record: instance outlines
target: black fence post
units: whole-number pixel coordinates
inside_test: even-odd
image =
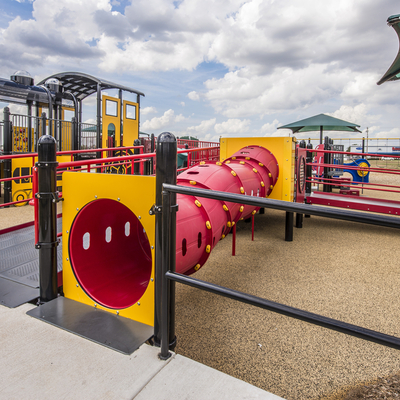
[[[45,136],[46,134],[46,123],[47,121],[46,114],[47,113],[43,112],[40,118],[41,120],[41,135],[39,136]],[[51,121],[48,122],[51,123]],[[37,151],[39,151],[38,149]]]
[[[299,213],[296,213],[296,228],[302,228],[303,220],[303,214]],[[296,167],[298,176],[297,175],[296,191],[299,184],[300,164],[300,156],[299,158],[298,156],[296,161],[297,165]],[[306,148],[306,143],[303,139],[299,144],[299,148]],[[306,173],[306,171],[303,172]]]
[[[154,153],[155,149],[155,137],[153,133],[152,133],[150,137],[151,138],[150,147],[150,152],[153,153]],[[150,174],[151,176],[154,172],[154,160],[153,156],[150,160]]]
[[[169,348],[170,337],[169,333],[170,317],[170,302],[171,298],[170,283],[165,276],[166,272],[171,270],[170,259],[170,255],[175,249],[171,248],[170,238],[171,224],[171,195],[168,191],[163,191],[162,194],[163,201],[162,202],[162,255],[162,263],[161,292],[161,335],[160,342],[161,351],[159,355],[160,359],[164,360],[168,359],[171,355]]]
[[[323,185],[323,192],[330,192],[331,186],[330,188],[329,181],[326,179],[329,179],[330,175],[329,174],[329,168],[325,166],[324,165],[323,172],[324,170],[323,175],[324,180]],[[330,150],[329,137],[325,136],[324,146],[324,150]],[[325,165],[330,163],[330,153],[324,153],[324,163]]]
[[[72,150],[78,150],[78,136],[77,121],[76,117],[72,117],[71,122],[71,128],[72,146]],[[77,154],[74,155],[74,161],[77,157]]]
[[[49,135],[43,135],[38,142],[38,162],[35,164],[38,169],[38,193],[35,195],[38,200],[38,221],[39,231],[38,242],[35,247],[39,250],[39,272],[40,294],[40,303],[45,303],[57,297],[57,248],[58,244],[57,237],[57,215],[56,204],[58,200],[58,194],[56,191],[56,172],[58,164],[56,160],[56,139]]]
[[[13,133],[12,124],[10,120],[10,110],[7,106],[4,109],[4,125],[3,123],[4,142],[3,155],[12,155]],[[4,203],[8,203],[11,202],[12,194],[12,181],[4,181]],[[4,178],[12,178],[12,160],[7,158],[4,162]],[[6,206],[7,208],[10,206]]]
[[[27,115],[28,115],[27,124],[28,136],[27,134],[28,144],[28,152],[32,152],[32,138],[33,140],[32,133],[32,101],[27,101],[27,106],[28,110]]]
[[[163,265],[168,262],[170,266],[171,271],[175,271],[176,247],[176,206],[176,193],[170,194],[171,213],[169,227],[164,227],[164,233],[168,228],[169,234],[163,234],[163,209],[162,203],[163,201],[163,183],[176,184],[177,172],[177,142],[175,136],[167,131],[157,137],[156,154],[156,202],[155,209],[156,213],[155,218],[155,309],[154,332],[154,341],[156,345],[160,345],[162,334],[161,330],[162,318],[162,306],[167,307],[168,310],[169,324],[167,320],[169,334],[167,340],[170,349],[173,350],[176,344],[175,329],[175,283],[171,281],[167,283],[168,287],[167,293],[163,293],[169,297],[166,304],[162,302],[164,276],[163,271]],[[163,238],[165,241],[165,236],[169,236],[169,248],[174,250],[169,251],[168,260],[163,259],[166,249],[163,253]]]
[[[135,159],[134,164],[134,175],[139,175],[139,170],[140,172],[139,166],[140,168],[140,164],[137,159],[136,161]],[[140,146],[140,141],[139,139],[135,139],[133,145],[136,146]],[[140,150],[139,148],[135,148],[134,150],[134,154],[140,154]]]
[[[285,241],[293,241],[293,227],[294,217],[294,213],[289,211],[286,211],[285,226]]]

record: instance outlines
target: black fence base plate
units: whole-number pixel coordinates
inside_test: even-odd
[[[62,297],[58,298],[35,308],[27,312],[27,314],[70,332],[125,354],[130,354],[153,336],[153,327],[127,318],[123,317]]]

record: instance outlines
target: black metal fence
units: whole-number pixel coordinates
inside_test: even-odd
[[[10,139],[6,138],[11,142],[11,151],[13,154],[37,152],[37,144],[40,137],[45,134],[48,134],[56,139],[58,151],[64,151],[96,148],[97,130],[97,125],[85,123],[76,124],[75,117],[70,121],[58,119],[51,119],[47,118],[45,113],[40,116],[26,115],[10,113],[9,108],[6,112],[4,109],[4,119],[0,123],[0,151],[5,150],[6,135],[10,135]],[[4,126],[4,122],[7,117],[10,123],[10,130],[5,131]]]
[[[160,343],[161,347],[160,358],[165,360],[171,356],[169,350],[175,346],[175,290],[174,283],[177,282],[271,311],[380,344],[400,350],[400,338],[389,335],[285,305],[262,298],[183,275],[175,272],[176,232],[176,193],[254,206],[281,210],[293,216],[293,212],[304,214],[384,226],[400,229],[400,219],[394,217],[368,214],[359,212],[321,207],[229,193],[180,186],[176,186],[176,173],[171,171],[176,165],[176,142],[174,148],[170,134],[165,136],[161,134],[157,142],[157,164],[170,167],[159,169],[156,174],[156,210],[159,214],[156,220],[156,262],[155,341]],[[291,225],[293,229],[293,217]]]

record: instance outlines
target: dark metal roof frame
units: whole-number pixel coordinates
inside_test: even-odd
[[[98,86],[99,84],[101,90],[108,89],[118,89],[139,95],[144,97],[144,93],[141,92],[134,89],[105,80],[97,78],[87,74],[76,72],[65,72],[55,74],[46,78],[39,83],[39,85],[45,84],[46,81],[51,78],[56,78],[61,82],[64,91],[70,91],[78,100],[82,100],[88,96],[97,92]]]

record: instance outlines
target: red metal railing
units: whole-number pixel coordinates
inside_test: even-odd
[[[107,168],[124,167],[125,169],[124,173],[129,174],[128,169],[130,166],[130,173],[134,174],[134,164],[139,163],[140,167],[138,173],[142,175],[144,171],[143,162],[149,159],[154,159],[152,175],[155,170],[155,153],[143,153],[143,146],[132,146],[128,147],[119,147],[103,149],[97,149],[85,150],[65,151],[57,152],[57,156],[64,155],[71,155],[71,162],[64,162],[59,164],[57,174],[61,174],[67,170],[75,172],[90,172],[93,167],[99,172],[107,172]],[[0,182],[14,181],[23,179],[32,180],[33,189],[32,191],[33,197],[22,200],[0,204],[0,208],[17,204],[25,203],[32,200],[36,203],[34,196],[37,191],[37,172],[35,166],[35,157],[37,157],[37,153],[0,156],[0,160],[8,160],[16,158],[32,158],[32,174],[9,178],[0,179]],[[188,157],[188,166],[192,165],[195,161],[198,162],[209,159],[215,160],[219,155],[219,146],[198,148],[178,150],[178,153],[187,153]],[[75,154],[86,153],[104,153],[110,151],[118,151],[127,153],[135,149],[139,149],[140,153],[122,156],[118,156],[105,158],[96,158],[85,160],[72,161]],[[200,155],[192,156],[193,153],[200,153]],[[179,169],[183,170],[188,167]]]
[[[364,181],[363,177],[370,173],[374,173],[396,175],[400,175],[400,170],[397,169],[376,167],[372,166],[366,167],[362,165],[350,165],[326,163],[321,162],[322,158],[320,153],[327,154],[341,154],[349,156],[368,157],[367,161],[370,163],[381,158],[382,154],[359,153],[347,152],[332,150],[308,149],[307,151],[318,155],[319,162],[310,162],[306,164],[316,170],[318,174],[306,177],[306,182],[315,185],[323,185],[324,192],[316,192],[307,199],[307,202],[318,204],[334,205],[342,207],[361,209],[361,204],[354,206],[354,198],[358,197],[351,195],[360,193],[354,189],[359,189],[378,192],[396,193],[400,193],[400,186],[395,184],[376,182],[369,182],[369,178]],[[388,204],[384,210],[377,202],[382,199],[365,196],[359,200],[370,202],[366,210],[371,211],[398,214],[400,207],[400,202],[396,201],[392,201],[392,207]],[[360,177],[358,181],[352,181],[348,178],[340,178],[341,170],[356,171]],[[331,193],[336,198],[327,199],[324,204],[323,195],[328,197],[333,187],[337,187],[341,188],[340,194],[344,194],[340,200],[337,193]],[[400,159],[400,156],[390,155],[394,159]],[[335,172],[340,175],[335,177]]]

